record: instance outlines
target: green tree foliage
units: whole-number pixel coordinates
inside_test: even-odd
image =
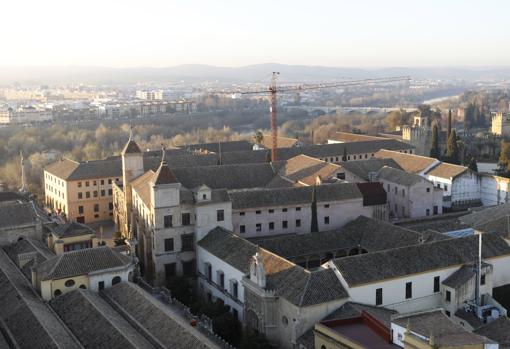
[[[395,110],[390,112],[386,117],[385,121],[388,126],[389,129],[393,131],[394,130],[398,127],[400,126],[407,125],[411,122],[411,113],[408,113],[403,109],[399,110]]]
[[[510,142],[504,141],[504,139],[501,143],[501,148],[498,165],[498,169],[496,171],[498,175],[506,177],[510,177]]]
[[[439,142],[439,133],[438,128],[436,124],[434,124],[432,132],[432,142],[430,153],[430,157],[434,158],[439,159],[440,155]]]
[[[467,167],[471,170],[475,172],[478,172],[477,162],[475,157],[471,157],[467,165]]]
[[[460,154],[457,142],[457,136],[456,131],[457,130],[453,129],[448,139],[447,146],[446,160],[451,163],[456,164],[460,164]]]
[[[264,136],[261,130],[257,130],[254,135],[253,138],[254,142],[258,144],[259,144],[263,141],[264,137]]]

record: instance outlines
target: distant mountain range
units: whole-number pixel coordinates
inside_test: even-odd
[[[268,82],[272,71],[281,71],[281,80],[287,82],[300,82],[352,78],[356,79],[408,75],[416,79],[429,79],[462,80],[469,82],[480,80],[503,80],[510,79],[510,66],[506,67],[403,67],[381,68],[351,68],[278,64],[272,63],[266,63],[239,67],[224,67],[205,65],[191,64],[162,68],[139,67],[135,68],[83,67],[0,67],[0,83],[11,83],[15,82],[40,84],[47,83],[89,83],[122,84],[141,82],[167,83],[182,81],[188,82],[209,81],[234,82]]]

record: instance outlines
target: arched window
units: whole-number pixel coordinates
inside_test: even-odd
[[[56,297],[62,294],[62,292],[58,289],[57,288],[54,292],[54,296]]]
[[[75,285],[75,281],[72,279],[70,279],[66,281],[65,284],[66,287],[73,287]]]
[[[83,284],[78,287],[81,289],[86,289],[86,286]]]
[[[117,284],[121,282],[121,277],[119,276],[117,276],[113,278],[112,281],[112,285],[113,285]]]

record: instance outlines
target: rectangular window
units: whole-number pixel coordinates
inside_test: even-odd
[[[426,192],[430,192],[430,188],[426,188]]]
[[[324,219],[324,224],[329,224],[330,220],[329,221],[329,216],[325,216]]]
[[[301,211],[301,207],[296,207],[296,211]]]
[[[283,212],[287,212],[287,208],[283,208],[282,211]]]
[[[447,290],[445,294],[445,301],[447,302],[451,302],[451,292]]]
[[[402,189],[402,196],[405,197],[405,189]]]
[[[99,204],[94,204],[94,212],[99,212]]]
[[[324,208],[328,208],[331,206],[329,204],[325,204],[324,207]]]
[[[165,271],[165,278],[168,279],[169,279],[175,276],[176,274],[176,263],[169,263],[164,265]]]
[[[168,238],[164,239],[164,247],[166,252],[169,252],[174,251],[174,239],[172,238]]]
[[[101,181],[101,185],[104,185],[105,183],[103,178]]]
[[[448,191],[448,187],[445,183],[444,186],[444,191]]]
[[[222,271],[218,271],[217,280],[218,285],[223,289],[224,287],[224,278],[225,276],[223,272]]]
[[[240,233],[245,233],[246,232],[246,228],[245,225],[240,225]]]
[[[438,206],[436,205],[437,206],[433,206],[433,214],[436,215],[438,214]]]
[[[189,261],[184,261],[180,264],[182,264],[183,276],[188,277],[193,276],[195,272],[195,261],[193,260]]]
[[[105,285],[104,282],[105,281],[100,281],[98,284],[98,288],[99,290],[103,290]]]
[[[85,184],[86,187],[89,187],[89,181],[86,181]]]
[[[205,263],[205,271],[207,280],[210,281],[212,280],[212,267],[210,263]]]
[[[242,211],[240,212],[239,213],[240,216],[245,216],[245,212]]]
[[[109,210],[112,211],[113,209],[113,202],[109,202],[108,206],[109,204]]]
[[[90,192],[86,192],[86,198],[90,198]]]
[[[301,220],[300,219],[296,219],[295,223],[296,227],[301,227]]]
[[[112,184],[112,179],[108,179],[108,184]]]
[[[78,206],[78,212],[79,214],[83,214],[84,212],[84,207],[82,206]]]
[[[337,173],[337,178],[341,180],[345,180],[345,173]]]
[[[84,193],[80,192],[78,194],[78,199],[82,199],[83,198],[83,194]]]
[[[233,281],[232,286],[232,294],[234,298],[234,299],[238,299],[238,283],[235,281]]]
[[[192,234],[187,234],[185,235],[181,235],[181,250],[184,251],[194,251],[194,235]]]
[[[383,289],[381,288],[377,288],[376,291],[376,305],[382,305],[383,301]]]
[[[434,279],[434,283],[433,292],[436,293],[440,291],[440,276],[435,276]]]
[[[405,292],[405,298],[408,299],[412,298],[412,282],[408,282],[406,283]]]
[[[169,228],[173,226],[172,219],[172,215],[167,215],[165,216],[164,217],[164,228]]]
[[[486,281],[486,275],[484,274],[480,276],[480,283],[481,285],[485,285]]]
[[[182,213],[182,224],[183,226],[187,226],[191,224],[191,218],[190,213]]]
[[[274,209],[269,209],[268,211],[270,214],[274,213]],[[260,211],[259,210],[259,212],[260,212]]]
[[[256,226],[256,231],[259,232],[262,230],[262,225],[259,223],[257,223]]]
[[[256,210],[256,214],[258,215],[262,213],[261,212],[260,210]]]
[[[430,214],[430,209],[426,209],[426,216],[429,216]]]
[[[274,230],[274,222],[269,222],[268,226],[269,224],[269,230]]]
[[[103,190],[101,190],[101,195],[102,197],[106,196],[106,192],[103,188]]]
[[[224,210],[217,210],[217,221],[220,222],[224,221]]]
[[[282,221],[282,227],[283,229],[287,229],[288,225],[288,221]]]
[[[93,191],[93,196],[94,198],[98,197],[98,191]]]
[[[82,187],[82,182],[78,182],[78,186],[77,184],[78,188],[80,188]]]

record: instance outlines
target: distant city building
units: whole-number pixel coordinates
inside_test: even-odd
[[[492,117],[491,132],[495,135],[503,137],[509,137],[510,135],[510,114],[508,113],[497,112]]]
[[[0,112],[0,124],[24,124],[46,122],[52,120],[52,112],[48,110],[32,106],[26,106],[15,109],[10,108]]]

